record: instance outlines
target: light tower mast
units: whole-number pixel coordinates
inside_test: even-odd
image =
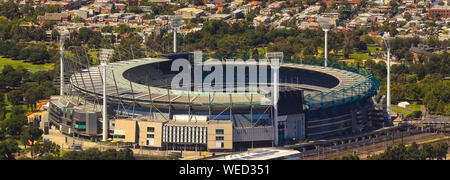
[[[107,98],[106,85],[107,77],[106,79],[107,71],[107,66],[114,51],[113,49],[100,49],[100,57],[101,65],[103,68],[103,108],[102,113],[103,123],[102,141],[106,141],[108,138],[108,128],[107,109]]]
[[[387,110],[388,123],[390,123],[391,119],[391,101],[390,84],[390,48],[389,37],[389,33],[385,33],[383,36],[383,38],[385,42],[387,50],[387,102],[386,106]]]
[[[69,32],[64,29],[63,28],[60,32],[60,66],[60,96],[64,96],[64,42],[66,38],[67,34],[69,34]]]
[[[324,53],[324,58],[325,58],[324,62],[324,66],[327,67],[328,56],[327,39],[328,38],[327,35],[331,25],[330,24],[330,19],[325,17],[322,17],[321,19],[320,17],[318,21],[323,30],[325,34],[325,38]]]
[[[171,19],[171,23],[173,30],[174,37],[173,44],[173,52],[176,53],[177,51],[177,41],[176,43],[177,36],[176,38],[177,32],[177,28],[179,28],[182,24],[183,19],[182,16],[178,15],[173,15],[175,16],[171,16],[170,21]]]
[[[271,67],[271,71],[273,75],[272,82],[272,88],[273,86],[272,95],[273,114],[274,138],[274,145],[277,146],[279,142],[279,138],[278,119],[278,109],[279,89],[279,68],[284,56],[283,52],[271,52],[266,55],[269,60],[270,65]]]

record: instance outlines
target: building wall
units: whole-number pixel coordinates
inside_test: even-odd
[[[139,121],[139,139],[138,143],[143,146],[156,147],[160,148],[161,146],[162,148],[162,142],[163,130],[162,132],[163,123],[161,122],[155,122],[143,121]],[[148,131],[148,127],[152,127],[154,128],[154,132],[150,132]],[[153,138],[146,136],[150,134],[153,134]],[[147,143],[148,140],[148,145]]]
[[[163,142],[165,143],[182,144],[207,144],[207,128],[206,124],[198,125],[200,124],[179,124],[173,121],[169,124],[165,124],[163,128]]]
[[[137,121],[133,120],[118,119],[116,120],[115,121],[115,126],[113,140],[116,141],[127,142],[132,143],[136,143],[137,139]],[[122,138],[124,137],[120,137],[124,135],[126,137]]]
[[[303,139],[305,136],[305,128],[304,126],[305,118],[304,114],[297,114],[293,115],[288,115],[286,119],[287,122],[286,127],[286,137],[284,138],[291,139],[295,138],[298,139]]]
[[[450,9],[431,9],[429,10],[430,14],[434,14],[435,13],[440,15],[442,19],[443,18],[447,18],[450,17]]]
[[[207,148],[210,149],[232,149],[233,147],[233,129],[231,121],[228,123],[216,123],[218,124],[212,123],[208,124],[207,135]]]
[[[48,115],[49,115],[48,111],[41,111],[43,112],[39,112],[33,113],[28,116],[27,115],[28,123],[31,124],[32,124],[36,126],[40,126],[38,125],[42,122],[48,122]]]
[[[263,127],[243,128],[234,128],[233,133],[233,141],[236,142],[242,142],[261,141],[273,141],[274,139],[274,131],[272,126],[265,126],[267,127]]]

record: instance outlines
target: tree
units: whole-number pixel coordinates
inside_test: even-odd
[[[406,117],[411,118],[415,118],[416,119],[421,117],[422,116],[422,112],[420,111],[414,111]]]
[[[102,27],[102,32],[109,33],[111,33],[113,29],[113,27],[111,26],[106,26]]]
[[[24,95],[25,103],[29,109],[30,107],[33,111],[36,107],[36,104],[39,99],[40,99],[40,95],[41,93],[38,88],[31,88],[27,90],[26,91]]]
[[[46,11],[50,13],[59,13],[61,11],[61,7],[58,5],[49,5],[51,6],[47,7]]]
[[[22,132],[20,138],[26,149],[27,144],[28,145],[33,146],[35,141],[39,140],[41,137],[43,133],[43,131],[35,126],[27,125],[22,128]]]
[[[119,150],[119,152],[117,154],[117,160],[135,160],[133,153],[133,151],[132,150],[127,148],[128,149],[123,149]]]
[[[120,34],[129,33],[127,32],[132,32],[132,30],[128,25],[124,24],[119,24],[116,29],[116,31],[120,33]]]
[[[117,155],[117,151],[114,149],[109,149],[107,150],[102,152],[101,156],[100,157],[101,160],[118,160],[116,159]]]
[[[445,142],[441,142],[439,143],[433,144],[432,147],[433,158],[436,158],[434,159],[440,160],[445,159],[448,151],[448,144]]]
[[[8,140],[0,141],[0,160],[13,160],[15,159],[13,155],[13,153],[15,153],[19,151],[19,149],[18,145],[16,141],[12,139],[6,139]]]
[[[137,6],[131,6],[128,8],[128,12],[139,14],[142,13],[142,9]]]
[[[52,40],[56,40],[54,41],[58,40],[59,35],[60,36],[59,32],[55,29],[53,29],[51,33]]]
[[[248,52],[248,48],[249,48],[248,44],[248,40],[247,38],[235,35],[225,35],[225,37],[219,40],[217,44],[218,50],[222,57],[227,58],[231,58],[231,57],[233,53]],[[238,49],[236,48],[239,47]]]
[[[8,99],[14,107],[15,106],[16,106],[22,103],[23,97],[22,93],[18,90],[13,90],[8,93]]]
[[[2,76],[1,80],[3,81],[4,85],[12,87],[17,87],[22,79],[21,73],[16,71],[11,65],[5,65],[3,68],[2,72]]]
[[[33,153],[33,154],[37,154],[40,156],[50,155],[54,154],[58,154],[60,151],[60,146],[54,143],[55,142],[47,141],[40,141],[40,142],[33,145],[32,145],[31,149]]]
[[[317,48],[312,46],[306,46],[303,51],[303,56],[310,55],[316,55],[317,53]]]
[[[19,7],[18,9],[18,4],[14,3],[15,2],[11,0],[9,1],[3,1],[0,6],[0,16],[4,16],[11,20],[13,19],[20,18]]]
[[[410,160],[421,160],[420,153],[419,145],[415,142],[414,142],[407,148],[408,158]]]
[[[421,158],[428,159],[433,159],[434,157],[433,149],[432,145],[428,144],[424,144],[423,146],[422,144],[421,153]]]
[[[2,121],[5,117],[6,114],[5,101],[4,95],[1,91],[0,93],[0,121]],[[1,141],[1,137],[0,139]]]
[[[2,122],[1,123],[0,128],[4,130],[6,133],[12,136],[19,136],[21,133],[22,128],[26,123],[26,117],[24,114],[20,114],[16,115],[12,114],[14,115],[11,115],[11,118],[7,119]]]

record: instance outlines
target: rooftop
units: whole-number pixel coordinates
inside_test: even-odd
[[[296,150],[275,149],[263,148],[264,149],[259,149],[257,150],[244,152],[236,154],[234,154],[223,156],[216,157],[208,159],[209,160],[267,160],[276,159],[280,158],[297,154],[300,154],[300,152]]]

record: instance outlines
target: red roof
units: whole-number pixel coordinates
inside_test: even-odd
[[[307,21],[310,22],[315,22],[315,19],[313,18],[308,18]]]

